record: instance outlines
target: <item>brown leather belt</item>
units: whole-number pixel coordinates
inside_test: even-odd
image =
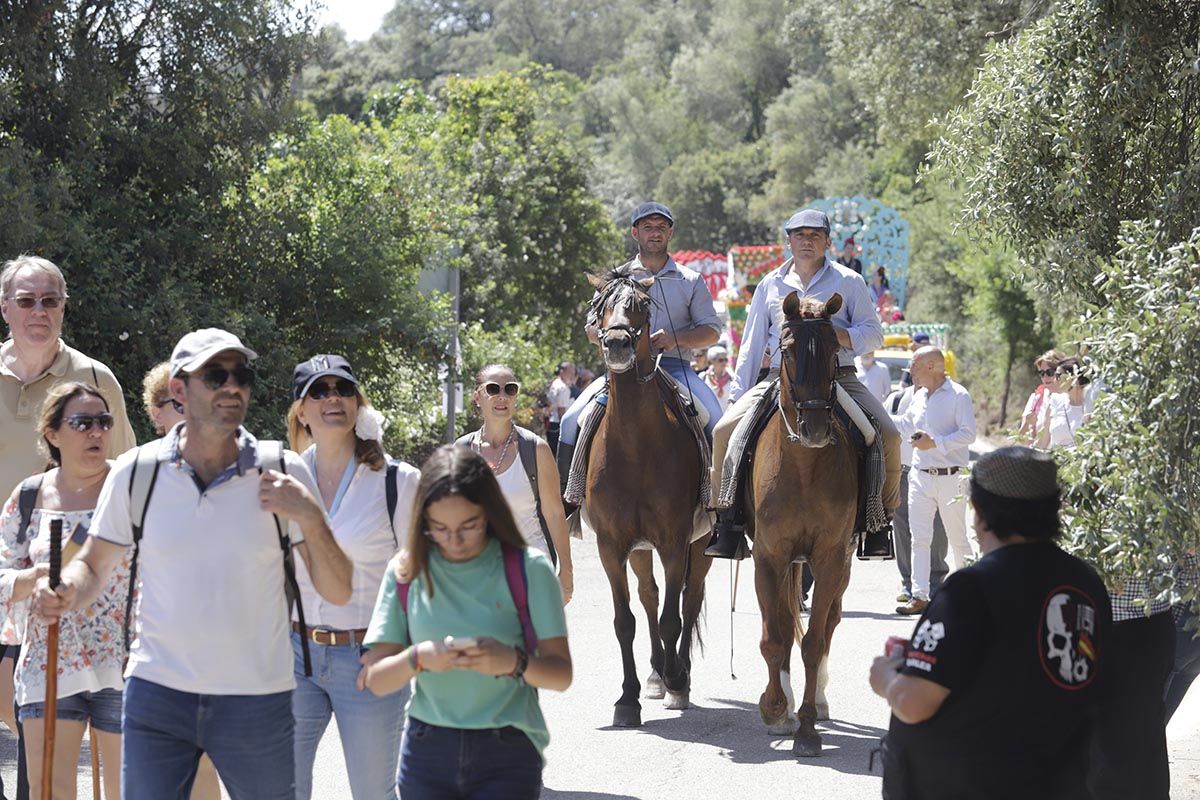
[[[368,629],[340,630],[335,630],[309,627],[307,631],[307,636],[313,643],[323,646],[340,646],[361,644]],[[293,631],[305,635],[299,623],[293,621],[292,626]]]
[[[930,468],[920,469],[919,471],[932,475],[939,476],[947,476],[956,474],[964,468],[957,466],[951,466],[953,467],[939,468]]]

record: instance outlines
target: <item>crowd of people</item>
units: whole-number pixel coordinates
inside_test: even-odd
[[[294,366],[287,444],[256,439],[243,425],[255,382],[254,351],[229,332],[213,328],[189,332],[143,380],[145,410],[159,439],[136,448],[120,385],[106,366],[66,345],[61,338],[68,288],[61,270],[46,259],[24,256],[6,263],[0,276],[0,307],[11,336],[0,351],[6,477],[11,493],[0,515],[0,630],[13,687],[0,708],[17,708],[8,725],[21,733],[19,787],[6,787],[14,798],[42,797],[43,729],[54,726],[53,797],[75,797],[76,765],[89,726],[106,798],[218,798],[221,782],[233,798],[309,798],[316,748],[331,718],[337,721],[353,797],[538,797],[547,732],[535,689],[566,689],[572,673],[563,606],[571,598],[571,558],[556,469],[548,444],[511,420],[520,386],[509,367],[493,364],[480,372],[473,396],[484,424],[458,445],[438,449],[421,470],[391,458],[383,449],[383,416],[372,407],[350,362],[338,354],[317,354]],[[45,721],[49,623],[58,625],[56,718]],[[57,585],[49,585],[51,540],[61,523],[62,567]]]

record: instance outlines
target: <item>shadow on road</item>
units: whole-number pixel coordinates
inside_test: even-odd
[[[879,612],[856,610],[846,610],[844,609],[842,613],[842,619],[852,619],[856,618],[863,619],[888,620],[902,623],[906,621],[910,624],[915,624],[917,617],[906,617],[893,612]]]
[[[540,797],[552,800],[642,800],[629,795],[586,791],[558,791],[544,787]]]
[[[870,758],[886,731],[879,728],[836,719],[819,722],[818,729],[823,741],[822,757],[802,760],[792,753],[792,736],[774,736],[767,733],[760,717],[757,705],[737,700],[712,698],[724,706],[706,707],[693,704],[690,709],[675,717],[649,720],[639,729],[607,727],[600,730],[609,731],[635,731],[674,741],[708,744],[719,749],[724,757],[737,764],[763,764],[772,762],[789,761],[832,769],[845,774],[870,775]]]

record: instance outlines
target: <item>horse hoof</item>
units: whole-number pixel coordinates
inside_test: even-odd
[[[818,702],[816,705],[816,719],[822,721],[830,719],[830,712],[828,703],[822,703]]]
[[[613,727],[640,727],[642,724],[640,707],[617,705],[614,710]]]
[[[822,749],[822,743],[819,735],[815,733],[802,734],[796,734],[793,745],[793,752],[796,756],[804,758],[817,757],[821,755]]]
[[[689,692],[685,691],[681,692],[667,691],[666,696],[665,708],[669,710],[684,710],[689,708]]]
[[[768,733],[773,736],[791,736],[797,731],[797,720],[790,715],[781,721],[776,723],[767,725]]]
[[[665,697],[666,690],[664,682],[657,672],[652,672],[646,679],[644,691],[642,695],[644,699],[660,700]]]

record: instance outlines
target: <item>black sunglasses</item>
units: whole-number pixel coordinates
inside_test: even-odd
[[[239,387],[253,387],[256,377],[254,370],[244,364],[239,364],[232,371],[221,367],[207,367],[198,375],[206,387],[214,392],[224,386],[231,376]],[[189,374],[188,378],[194,376]]]
[[[1057,374],[1057,370],[1053,368],[1047,369],[1039,369],[1035,370],[1038,375],[1045,377],[1055,376]]]
[[[498,396],[502,391],[506,396],[514,397],[520,392],[520,384],[516,382],[507,382],[502,387],[499,383],[493,382],[488,382],[483,385],[485,393],[489,396]]]
[[[111,413],[105,412],[96,415],[82,414],[75,414],[67,417],[64,421],[68,427],[77,432],[84,432],[88,431],[96,424],[101,431],[108,431],[112,429],[115,423],[115,419]]]
[[[346,398],[354,397],[356,393],[356,388],[353,383],[345,379],[339,379],[332,385],[326,382],[314,382],[305,396],[314,400],[322,400],[334,393],[341,397]]]
[[[183,405],[173,398],[169,398],[169,397],[155,404],[155,407],[160,408],[169,404],[172,406],[173,410],[181,415],[185,413]]]

